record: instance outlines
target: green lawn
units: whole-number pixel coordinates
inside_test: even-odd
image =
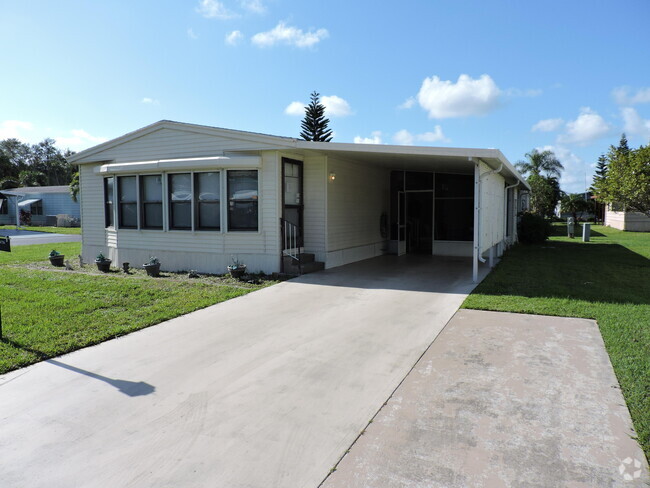
[[[640,444],[650,459],[650,234],[624,232],[601,226],[593,226],[592,242],[586,243],[565,237],[565,226],[557,224],[554,228],[556,235],[542,245],[518,245],[511,248],[497,266],[464,302],[462,308],[588,318],[597,320],[605,344],[631,414]]]
[[[20,229],[26,230],[33,231],[54,233],[67,234],[81,234],[81,227],[57,227],[45,226],[41,227],[35,226],[24,226]],[[2,230],[5,229],[14,230],[16,229],[15,225],[0,225],[0,235],[2,235]]]
[[[0,342],[0,374],[35,362],[107,340],[258,289],[264,285],[237,284],[225,285],[203,279],[192,280],[175,277],[148,278],[142,272],[127,276],[118,272],[103,275],[74,271],[29,269],[39,263],[46,265],[48,253],[54,245],[60,253],[76,257],[80,251],[80,242],[14,247],[11,253],[0,252],[0,301],[2,312],[3,338]]]

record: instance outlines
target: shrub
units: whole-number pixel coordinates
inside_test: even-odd
[[[551,226],[544,218],[538,215],[530,213],[523,213],[518,224],[518,233],[519,241],[526,244],[542,243],[551,235]]]

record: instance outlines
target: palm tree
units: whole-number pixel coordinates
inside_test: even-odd
[[[526,161],[520,161],[516,163],[517,170],[523,175],[539,175],[543,172],[546,176],[559,178],[564,167],[556,157],[553,152],[549,150],[545,150],[541,152],[536,149],[534,149],[525,155],[527,159]]]

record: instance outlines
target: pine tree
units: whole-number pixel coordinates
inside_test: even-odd
[[[616,149],[619,153],[625,155],[623,156],[627,156],[630,152],[627,139],[625,133],[623,133],[620,140],[619,145]]]
[[[324,105],[320,102],[319,95],[316,91],[311,94],[311,102],[305,108],[305,116],[301,123],[302,130],[299,136],[308,141],[330,142],[332,138],[332,130],[328,128],[329,120],[324,116],[325,109]]]
[[[608,166],[607,167],[608,162],[607,158],[603,153],[598,159],[598,161],[590,190],[597,198],[601,192],[603,188],[604,183],[607,176]]]

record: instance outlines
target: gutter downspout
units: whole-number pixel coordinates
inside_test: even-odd
[[[504,234],[504,238],[507,244],[507,234],[508,228],[507,230],[508,221],[507,216],[508,218],[508,208],[507,203],[508,190],[519,186],[520,182],[518,179],[515,184],[511,185],[505,187],[504,192],[504,227],[505,229]],[[513,206],[515,202],[515,196],[513,191]],[[511,236],[513,239],[514,244],[514,229]],[[515,214],[516,216],[516,211]]]
[[[478,283],[478,262],[484,263],[487,261],[481,256],[480,249],[480,228],[481,206],[480,196],[481,194],[481,179],[489,175],[499,173],[503,170],[504,165],[502,162],[498,169],[493,170],[480,174],[480,159],[468,158],[475,163],[474,184],[475,197],[474,214],[474,238],[473,261],[473,282]]]

